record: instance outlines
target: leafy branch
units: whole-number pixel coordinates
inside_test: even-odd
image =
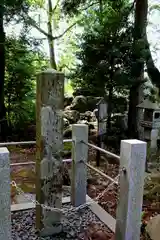
[[[39,27],[34,19],[27,15],[28,16],[24,15],[26,16],[22,16],[23,19],[25,23],[28,23],[26,24],[30,25],[36,29],[41,33],[47,37],[48,39],[52,40],[56,40],[62,37],[77,24],[79,20],[78,20],[72,24],[67,28],[66,29],[66,30],[57,36],[53,36],[45,31],[40,27]]]

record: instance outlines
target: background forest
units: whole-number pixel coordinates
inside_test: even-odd
[[[35,107],[36,73],[50,67],[56,69],[65,73],[65,91],[68,98],[74,93],[74,96],[79,95],[97,97],[105,97],[108,102],[108,114],[107,127],[111,130],[111,118],[117,104],[128,106],[120,108],[119,112],[124,113],[127,109],[128,121],[128,130],[126,133],[128,137],[135,138],[139,137],[137,105],[146,97],[150,97],[152,101],[159,101],[160,73],[154,62],[158,56],[158,46],[150,45],[147,28],[151,33],[151,28],[156,28],[155,32],[159,32],[158,24],[152,24],[152,18],[153,14],[159,15],[160,5],[157,1],[139,0],[130,1],[128,0],[89,0],[59,0],[55,1],[49,0],[2,0],[0,6],[0,54],[1,58],[0,71],[0,132],[1,140],[25,139],[32,140],[35,136],[32,127],[35,126]],[[46,55],[46,45],[50,53]],[[120,99],[125,99],[126,103],[121,103]]]

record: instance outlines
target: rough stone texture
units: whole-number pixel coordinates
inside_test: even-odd
[[[88,126],[84,124],[76,124],[72,126],[72,138],[74,142],[73,141],[72,160],[72,176],[71,180],[72,192],[71,197],[73,206],[77,207],[85,203],[86,201],[87,181],[87,172],[86,165],[81,161],[87,162],[88,154],[88,146],[81,142],[81,141],[88,142]]]
[[[69,96],[66,95],[64,98],[64,108],[72,103],[73,99],[73,97]]]
[[[64,114],[64,118],[65,118],[70,122],[68,123],[73,124],[77,122],[80,118],[80,113],[78,111],[74,110],[65,110],[63,114]]]
[[[62,115],[63,108],[64,86],[64,74],[54,71],[50,71],[48,70],[39,74],[37,78],[37,150],[36,157],[37,189],[37,200],[43,204],[56,208],[62,208],[62,159],[61,154],[63,150],[63,113]],[[48,211],[44,209],[40,209],[37,205],[37,229],[40,230],[40,234],[44,236],[55,234],[61,231],[61,213],[53,211]]]
[[[146,227],[146,231],[151,239],[154,240],[159,240],[160,238],[160,215],[158,215],[156,216],[149,220],[149,221]]]
[[[10,203],[11,205],[10,196],[10,165],[9,152],[7,148],[0,148],[0,240],[11,240],[11,216]]]
[[[121,143],[120,166],[120,193],[118,207],[117,206],[116,227],[115,240],[136,240],[140,239],[141,214],[143,197],[144,175],[145,171],[146,151],[146,143],[138,140],[122,140]],[[124,167],[124,172],[123,170]]]
[[[88,97],[81,95],[77,96],[73,99],[71,106],[71,109],[79,111],[81,113],[85,113],[87,111],[92,111],[96,108],[96,104],[100,101],[101,97],[86,96]]]
[[[86,97],[85,97],[81,95],[79,96],[77,96],[73,99],[71,109],[76,110],[80,112],[84,112],[88,109],[86,109],[87,104],[87,100]]]

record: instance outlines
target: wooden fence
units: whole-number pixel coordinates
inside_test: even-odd
[[[88,143],[88,126],[83,124],[76,124],[72,126],[72,164],[71,193],[71,201],[73,206],[77,207],[86,203],[87,175],[87,167],[89,167],[104,177],[118,185],[117,181],[91,166],[87,163],[88,157],[88,147],[91,147],[115,158],[120,161],[120,180],[119,184],[120,188],[119,200],[117,210],[115,237],[116,240],[120,240],[139,239],[140,233],[141,217],[141,213],[143,197],[143,185],[145,169],[146,153],[146,143],[138,140],[121,140],[121,149],[120,156],[113,154],[92,144]],[[0,220],[7,219],[3,224],[4,239],[10,239],[11,226],[10,221],[10,173],[10,164],[9,153],[6,147],[1,147],[0,150],[0,198],[1,208]]]
[[[72,127],[72,166],[71,189],[71,202],[74,207],[80,206],[86,203],[87,175],[87,167],[89,167],[114,183],[118,185],[117,180],[113,179],[91,166],[87,163],[88,157],[88,148],[92,147],[115,158],[120,161],[119,182],[120,190],[117,211],[115,234],[115,240],[138,240],[140,235],[141,215],[143,196],[143,189],[145,169],[146,153],[146,143],[138,140],[121,140],[121,146],[120,157],[92,144],[88,143],[88,126],[83,124],[74,124]],[[62,204],[60,191],[56,191],[56,186],[62,187],[57,184],[57,179],[61,177],[62,162],[60,154],[63,147],[62,116],[63,84],[64,78],[63,74],[52,71],[47,71],[38,75],[37,80],[37,130],[36,145],[37,149],[36,160],[37,188],[36,192],[37,196],[36,200],[41,203],[41,198],[42,190],[47,190],[47,182],[43,181],[48,176],[51,178],[54,189],[52,198],[46,200],[47,205],[58,209]],[[7,240],[11,240],[11,213],[10,206],[11,202],[10,197],[10,158],[8,149],[5,147],[1,147],[0,150],[0,232],[0,239]],[[42,207],[38,206],[36,210],[36,222],[38,229],[42,218],[43,224],[48,230],[48,223],[50,227],[49,231],[52,235],[55,228],[53,228],[54,224],[60,220],[60,214],[52,214],[48,211],[42,211]],[[48,218],[43,218],[43,214],[48,214]],[[52,178],[57,174],[58,178]],[[48,234],[44,230],[43,235]],[[9,145],[18,144],[16,143],[10,143]],[[0,146],[8,145],[6,144],[0,144]],[[35,144],[35,141],[28,143]],[[54,198],[58,199],[55,202]],[[45,158],[43,155],[45,152]]]

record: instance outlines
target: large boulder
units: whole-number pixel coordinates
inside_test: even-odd
[[[147,234],[149,235],[150,239],[155,240],[159,240],[160,238],[160,214],[150,219],[147,225],[146,230]]]
[[[100,101],[101,97],[96,97],[88,96],[86,97],[82,95],[78,96],[76,96],[73,100],[71,105],[71,109],[79,111],[81,113],[85,113],[87,111],[91,111],[91,112],[95,109],[98,102]]]
[[[96,120],[97,120],[95,115],[94,112],[88,111],[84,112],[86,113],[80,113],[80,120],[85,120],[89,122],[96,122]]]
[[[86,111],[85,114],[85,119],[89,122],[93,122],[97,120],[94,118],[93,112],[89,111]]]
[[[68,120],[70,124],[72,124],[77,123],[77,122],[80,118],[80,113],[78,111],[74,110],[65,110],[64,113],[64,118]]]
[[[65,96],[64,99],[64,107],[71,105],[72,101],[73,101],[73,97],[67,96]]]
[[[81,95],[76,97],[75,97],[72,102],[71,108],[72,110],[76,110],[80,112],[85,112],[86,110],[87,105],[87,101],[86,97],[85,97]]]
[[[71,106],[66,106],[64,109],[64,111],[67,111],[71,110]]]

